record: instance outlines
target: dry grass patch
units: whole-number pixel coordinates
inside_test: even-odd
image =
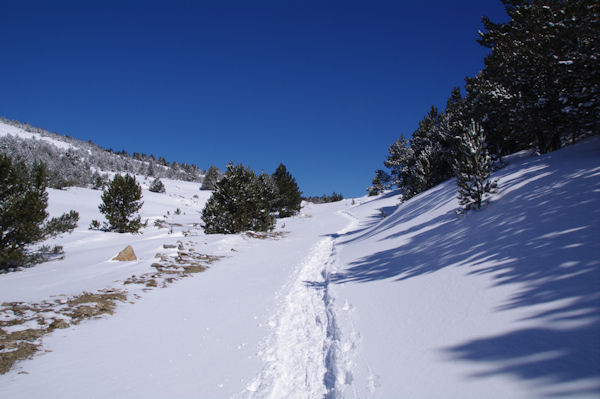
[[[255,232],[249,231],[245,233],[244,233],[246,237],[257,239],[280,239],[288,235],[290,233],[286,231],[270,232]]]
[[[113,314],[118,303],[128,301],[128,292],[118,289],[106,289],[93,293],[85,292],[72,297],[60,296],[37,303],[5,302],[0,305],[0,375],[8,372],[17,361],[32,357],[41,347],[43,337],[55,330],[62,329],[89,319]],[[155,270],[138,276],[134,275],[123,281],[123,285],[141,285],[145,291],[160,287],[166,287],[172,283],[193,274],[203,272],[214,262],[223,257],[203,254],[196,252],[191,243],[184,243],[179,241],[175,247],[177,252],[173,255],[158,253],[155,257],[157,261],[150,266]],[[134,300],[141,297],[133,291],[130,293]]]
[[[125,291],[115,290],[103,290],[95,293],[86,292],[70,298],[34,303],[13,302],[3,303],[0,307],[0,335],[0,374],[6,373],[17,361],[29,358],[40,348],[42,339],[46,335],[57,329],[67,328],[73,324],[78,324],[83,320],[97,317],[107,314],[113,314],[117,301],[122,302],[128,300]]]

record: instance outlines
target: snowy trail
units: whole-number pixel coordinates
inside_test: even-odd
[[[299,265],[292,279],[281,291],[281,310],[269,323],[274,329],[260,354],[266,364],[262,372],[246,387],[246,391],[240,396],[251,398],[333,398],[337,397],[337,386],[343,383],[344,378],[337,377],[344,366],[339,355],[341,347],[348,348],[342,342],[342,338],[337,326],[333,306],[334,299],[329,294],[329,274],[337,269],[335,237],[348,231],[357,224],[356,219],[345,212],[336,213],[345,217],[351,221],[347,226],[333,235],[318,241]]]

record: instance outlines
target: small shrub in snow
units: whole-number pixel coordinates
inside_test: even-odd
[[[108,222],[107,229],[121,233],[130,232],[138,232],[142,225],[141,218],[137,213],[141,208],[143,204],[141,200],[142,196],[141,188],[134,177],[128,174],[123,176],[117,174],[102,195],[102,204],[99,205],[100,212],[104,214]]]
[[[165,193],[166,190],[164,185],[160,179],[159,178],[155,178],[151,184],[149,188],[149,191],[157,193]]]
[[[48,201],[46,168],[43,164],[37,164],[29,171],[23,162],[14,163],[9,156],[0,155],[0,270],[16,267],[27,263],[45,260],[44,254],[39,251],[32,253],[27,253],[27,246],[72,230],[77,226],[79,215],[76,211],[71,211],[56,218],[49,219],[46,210]]]
[[[101,227],[101,225],[99,221],[97,220],[92,220],[89,227],[89,230],[99,230]]]

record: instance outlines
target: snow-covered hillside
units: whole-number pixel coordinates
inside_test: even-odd
[[[64,246],[66,258],[0,276],[1,323],[5,333],[43,328],[32,305],[27,323],[7,325],[23,316],[12,311],[32,304],[53,303],[37,314],[48,323],[54,318],[72,323],[34,340],[43,346],[30,360],[21,361],[0,378],[0,397],[124,398],[199,397],[273,398],[506,397],[599,397],[600,383],[600,139],[593,139],[545,156],[518,154],[508,158],[509,165],[495,174],[500,186],[491,203],[481,210],[457,215],[456,185],[450,180],[401,204],[396,193],[320,205],[307,204],[297,217],[278,220],[274,235],[205,235],[196,223],[209,193],[198,191],[198,184],[166,180],[167,194],[144,192],[143,218],[151,221],[141,236],[87,230],[90,221],[98,218],[99,192],[81,188],[50,190],[50,210],[54,215],[75,208],[82,216],[78,230],[54,241]],[[128,299],[116,303],[115,314],[75,322],[67,306],[75,307],[82,292],[97,293],[107,289]],[[185,267],[191,258],[206,261],[207,270],[167,282],[168,262]],[[140,259],[123,263],[110,260],[126,245],[132,246]],[[8,308],[7,303],[24,302]]]
[[[97,178],[107,173],[132,173],[148,176],[198,182],[202,181],[204,172],[195,165],[174,162],[170,163],[160,156],[157,160],[153,155],[136,153],[130,154],[123,150],[116,153],[111,150],[107,150],[91,142],[86,142],[31,126],[17,121],[13,121],[0,117],[0,153],[9,155],[13,158],[24,162],[30,166],[35,162],[44,162],[49,172],[49,182],[51,187],[60,188],[71,186],[87,187],[95,183]]]

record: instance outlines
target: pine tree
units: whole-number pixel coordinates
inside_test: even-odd
[[[57,218],[48,219],[48,214],[46,210],[48,201],[46,168],[43,164],[36,164],[30,172],[23,162],[14,163],[10,157],[0,154],[0,270],[25,264],[38,257],[27,253],[27,246],[66,232],[71,232],[77,225],[79,214],[73,210]]]
[[[139,185],[134,177],[128,174],[124,176],[117,174],[102,195],[102,204],[99,205],[100,212],[104,214],[108,222],[107,229],[121,233],[129,232],[136,233],[142,227],[141,218],[137,213],[141,208],[143,204],[141,200],[142,196],[141,186]]]
[[[443,132],[441,124],[444,116],[432,105],[429,113],[419,122],[419,126],[413,134],[410,143],[414,159],[414,166],[411,171],[412,177],[410,182],[412,186],[410,191],[415,194],[422,192],[452,177],[453,172],[451,160],[449,156],[449,152],[450,146],[447,142],[447,137]]]
[[[379,194],[391,187],[391,177],[388,173],[380,169],[375,171],[375,176],[372,181],[372,185],[367,188],[368,194],[370,196],[374,196]]]
[[[485,118],[487,131],[508,131],[521,147],[536,147],[543,153],[560,148],[562,139],[597,132],[600,125],[600,58],[598,54],[600,47],[600,3],[595,0],[573,0],[569,1],[551,0],[528,1],[522,0],[502,0],[510,18],[509,22],[497,24],[484,17],[483,22],[486,31],[482,33],[479,43],[491,49],[491,53],[484,59],[485,67],[477,80],[471,82],[471,90],[479,89],[470,96],[479,101],[479,108],[484,105],[483,114],[501,112],[496,119],[482,115],[482,122]],[[501,128],[491,125],[495,121]],[[492,142],[500,142],[494,137]]]
[[[301,205],[301,193],[294,177],[289,173],[284,165],[281,162],[280,164],[272,176],[279,193],[279,197],[275,204],[273,210],[279,213],[279,217],[289,217],[299,212]]]
[[[275,206],[279,198],[279,190],[272,177],[268,174],[262,171],[258,178],[258,188],[260,197],[264,203],[263,207],[270,213]]]
[[[165,187],[163,183],[159,178],[155,178],[151,184],[149,188],[149,191],[157,193],[165,193],[166,191]]]
[[[488,193],[492,193],[496,187],[496,182],[489,180],[491,169],[492,159],[486,147],[486,140],[484,132],[479,125],[472,121],[471,127],[464,131],[462,135],[458,137],[459,143],[459,151],[455,166],[455,171],[458,190],[458,194],[459,204],[465,207],[466,210],[473,208],[477,209],[481,207],[484,196]]]
[[[388,148],[388,154],[384,163],[387,168],[391,169],[392,183],[404,192],[410,187],[411,177],[411,169],[414,163],[414,155],[409,141],[405,139],[402,134],[401,137]]]
[[[270,213],[269,205],[272,201],[271,197],[273,193],[269,187],[274,187],[264,177],[260,179],[250,168],[229,163],[222,179],[218,181],[212,195],[206,204],[202,214],[202,219],[204,223],[204,230],[206,234],[222,233],[227,234],[233,234],[245,231],[268,231],[274,227],[274,220]]]
[[[214,166],[210,166],[203,180],[201,187],[202,190],[214,190],[216,186],[216,184],[219,180],[221,176],[221,172],[218,168]]]

